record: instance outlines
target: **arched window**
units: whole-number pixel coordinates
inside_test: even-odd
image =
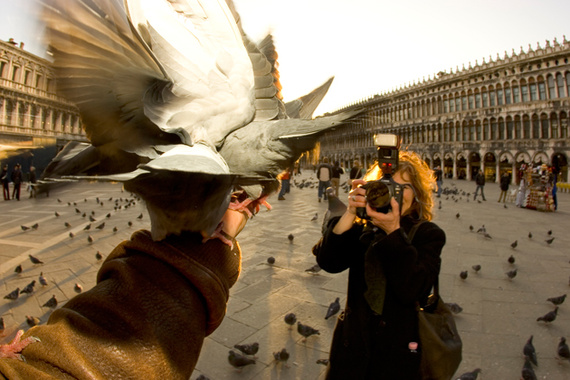
[[[464,90],[461,94],[461,97],[462,111],[464,111],[468,110],[468,103],[467,96]]]
[[[548,87],[549,91],[549,95],[550,99],[554,99],[557,98],[557,93],[554,78],[553,76],[549,74],[547,78]]]
[[[526,81],[524,79],[522,80],[521,81],[520,87],[521,91],[521,98],[522,102],[526,102],[529,101],[528,88]]]
[[[474,101],[474,96],[472,91],[470,89],[468,92],[468,109],[470,109],[470,110],[475,108]]]
[[[482,103],[482,107],[484,108],[488,107],[488,98],[487,89],[488,88],[484,87],[481,89]]]
[[[482,141],[483,138],[482,135],[481,123],[480,120],[477,120],[476,123],[476,141]]]
[[[501,117],[500,116],[498,123],[498,128],[499,134],[498,139],[500,140],[504,140],[505,138],[505,126],[504,119]]]
[[[496,105],[496,101],[494,88],[493,86],[489,86],[489,105],[490,107],[494,107]]]
[[[475,127],[472,120],[470,120],[469,123],[469,141],[475,141]]]
[[[541,138],[548,139],[549,137],[549,119],[547,115],[548,114],[543,113],[540,118],[541,128]]]
[[[569,136],[568,131],[568,121],[566,112],[562,111],[560,114],[560,137],[562,138],[566,138]]]
[[[536,139],[540,138],[540,124],[538,116],[535,113],[532,117],[532,138]]]
[[[450,112],[455,112],[455,103],[454,99],[452,95],[450,95],[449,102],[449,108]]]
[[[460,112],[461,110],[461,99],[459,93],[456,93],[455,96],[455,106],[456,112]]]
[[[517,81],[513,81],[512,83],[512,87],[513,103],[517,103],[520,102],[520,92],[519,87]]]
[[[443,98],[443,113],[448,113],[449,111],[449,102],[446,95],[444,95]]]
[[[564,79],[562,75],[563,74],[558,73],[557,76],[558,93],[558,97],[563,98],[561,97],[565,97],[564,84]]]
[[[537,85],[533,78],[530,78],[529,81],[529,85],[530,99],[531,101],[535,101],[538,100],[538,96]]]
[[[511,89],[508,83],[505,83],[504,88],[505,104],[509,105],[510,104],[512,103],[511,94]]]
[[[540,100],[545,100],[547,99],[546,94],[546,88],[544,80],[545,79],[541,76],[539,76],[537,80],[538,84],[538,95]]]
[[[456,132],[455,140],[458,141],[462,141],[461,132],[461,127],[458,121],[455,126],[455,134]]]
[[[481,108],[481,95],[479,91],[479,89],[475,89],[475,108]]]
[[[550,115],[551,134],[551,138],[555,138],[553,139],[559,138],[558,123],[558,119],[556,113],[552,112]]]
[[[503,90],[500,84],[498,84],[496,89],[497,103],[499,106],[504,104],[503,95]]]
[[[523,118],[523,138],[526,139],[530,139],[532,138],[531,133],[531,126],[530,119],[528,115],[524,115]]]
[[[490,138],[489,123],[487,119],[484,119],[483,124],[483,140],[490,140]]]
[[[515,139],[519,139],[523,138],[521,126],[521,121],[520,116],[516,115],[515,118],[514,123],[515,131],[515,135],[514,137]]]
[[[466,121],[463,121],[463,127],[462,125],[463,135],[463,141],[469,141],[469,133],[468,126]]]
[[[508,116],[506,120],[506,139],[508,140],[512,140],[513,138],[514,123],[512,117]]]
[[[490,140],[496,140],[498,137],[498,124],[496,119],[492,117],[491,122],[491,127]]]

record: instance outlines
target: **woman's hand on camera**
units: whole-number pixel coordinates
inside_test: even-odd
[[[371,219],[372,224],[380,228],[389,234],[395,231],[400,228],[400,212],[398,203],[393,196],[390,201],[391,206],[391,210],[386,213],[377,212],[373,209],[366,203],[366,211],[368,215]]]
[[[352,189],[349,194],[348,199],[348,205],[347,212],[352,215],[356,216],[356,209],[360,207],[366,207],[366,200],[365,196],[366,192],[361,186],[367,183],[366,181],[358,179],[354,179],[352,183]]]

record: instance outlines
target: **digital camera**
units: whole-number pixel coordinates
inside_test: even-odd
[[[391,206],[390,201],[393,196],[396,200],[401,210],[403,191],[403,187],[392,179],[392,174],[398,170],[399,158],[399,145],[398,136],[391,134],[375,135],[374,139],[378,154],[378,164],[383,174],[380,180],[370,181],[360,187],[366,190],[366,201],[370,207],[378,212],[387,213],[391,210]],[[357,208],[357,216],[363,219],[370,220],[365,208]]]

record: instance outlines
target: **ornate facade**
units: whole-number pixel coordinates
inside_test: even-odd
[[[54,75],[49,62],[28,52],[23,49],[23,42],[19,45],[11,39],[8,41],[0,41],[0,144],[15,147],[28,147],[38,153],[46,149],[50,150],[48,157],[42,160],[48,162],[55,154],[57,148],[72,140],[86,141],[78,110],[72,103],[56,95]],[[30,165],[29,158],[22,157],[24,168]],[[39,158],[40,154],[36,154],[36,162]]]
[[[483,169],[488,180],[499,180],[501,170],[516,174],[522,163],[558,165],[562,172],[560,181],[568,182],[568,158],[570,154],[570,138],[568,124],[570,109],[570,42],[564,37],[563,41],[546,41],[545,46],[515,53],[484,61],[453,72],[440,72],[432,78],[388,93],[374,96],[336,111],[331,114],[362,107],[365,113],[348,124],[326,134],[320,140],[320,156],[339,162],[348,168],[356,158],[367,167],[376,159],[376,149],[373,142],[375,134],[390,133],[399,135],[403,148],[417,152],[433,167],[440,165],[448,178],[472,179],[479,168]],[[518,179],[513,175],[513,183]]]

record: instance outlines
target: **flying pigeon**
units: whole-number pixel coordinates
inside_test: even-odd
[[[334,302],[332,302],[329,306],[326,314],[325,319],[328,319],[333,316],[339,312],[341,307],[340,305],[339,298],[337,297]]]
[[[534,364],[536,366],[538,366],[536,352],[532,340],[533,342],[533,335],[531,335],[529,339],[527,341],[523,348],[523,352],[524,356],[528,358],[530,362]]]
[[[108,1],[70,2],[63,0],[47,0],[43,15],[60,94],[70,99],[81,99],[78,106],[91,144],[73,142],[64,147],[45,170],[42,180],[62,178],[122,181],[125,189],[144,198],[151,221],[151,233],[154,240],[161,240],[170,234],[178,234],[184,230],[199,232],[205,237],[215,236],[227,207],[253,214],[278,187],[277,174],[297,160],[302,153],[313,148],[319,136],[327,130],[340,125],[361,111],[349,111],[335,115],[311,119],[313,113],[331,84],[331,80],[293,103],[284,103],[281,98],[275,48],[270,36],[258,45],[252,44],[241,28],[240,19],[231,2],[199,2],[179,0],[174,7],[170,1]]]

